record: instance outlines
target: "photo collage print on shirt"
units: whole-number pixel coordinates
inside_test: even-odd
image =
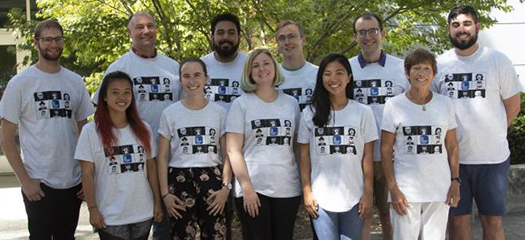
[[[290,88],[286,89],[280,89],[282,92],[293,97],[298,101],[300,108],[301,112],[308,104],[309,106],[312,102],[313,89],[309,88],[304,89],[302,88]]]
[[[329,127],[315,128],[314,130],[315,142],[317,150],[317,155],[331,155],[344,154],[357,155],[355,144],[356,136],[358,128],[351,126],[333,126]]]
[[[177,129],[177,133],[180,140],[179,147],[179,153],[183,155],[198,154],[217,154],[217,148],[219,140],[218,137],[217,130],[214,128],[202,126],[196,126],[194,127],[189,127],[181,128]]]
[[[211,100],[215,102],[227,102],[225,103],[233,102],[236,98],[241,96],[241,91],[240,82],[233,80],[221,78],[217,79],[218,78],[211,78],[207,83],[204,89],[206,98]]]
[[[405,154],[441,154],[444,140],[443,134],[441,126],[402,126],[403,135],[405,142]]]
[[[160,76],[145,76],[143,77],[139,77],[133,78],[135,96],[137,101],[141,102],[152,101],[173,101],[172,82],[169,78],[162,78],[162,82]]]
[[[71,97],[70,93],[65,92],[61,91],[47,91],[43,92],[35,92],[34,97],[37,113],[37,119],[63,118],[72,118]]]
[[[280,145],[291,146],[292,136],[294,132],[292,126],[292,121],[289,119],[257,119],[251,121],[251,126],[253,133],[255,137],[255,146],[271,146]]]
[[[109,175],[125,173],[143,172],[146,159],[145,150],[142,145],[135,144],[126,145],[116,146],[109,148],[104,151],[107,162],[109,166]]]
[[[452,73],[444,75],[444,82],[448,97],[454,99],[486,98],[486,74],[480,72],[478,73]]]
[[[369,105],[376,104],[385,104],[386,100],[394,96],[394,80],[369,79],[370,80],[356,80],[352,82],[354,89],[354,99],[359,102],[363,104]]]

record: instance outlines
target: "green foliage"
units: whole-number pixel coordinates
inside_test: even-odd
[[[517,118],[513,123],[510,128],[507,139],[508,139],[511,152],[511,164],[525,164],[525,144],[524,146],[525,140],[525,96],[523,93],[521,96],[521,110]]]

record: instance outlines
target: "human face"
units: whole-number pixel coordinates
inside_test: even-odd
[[[451,19],[449,26],[449,37],[451,42],[454,47],[463,50],[469,49],[471,47],[476,44],[480,27],[480,23],[475,23],[471,15],[463,14],[459,14],[455,19]]]
[[[221,21],[216,24],[215,28],[215,32],[212,33],[212,40],[213,48],[219,56],[224,57],[230,57],[234,55],[237,51],[239,46],[240,38],[239,32],[237,30],[236,26],[233,22],[227,21]]]
[[[275,65],[272,59],[267,53],[262,53],[255,57],[252,63],[251,77],[256,84],[260,86],[264,85],[268,85],[272,86],[275,78]]]
[[[39,37],[34,39],[34,43],[39,53],[39,57],[49,61],[58,61],[62,55],[64,44],[63,36],[59,29],[53,28],[47,28],[42,31]]]
[[[331,97],[346,97],[346,87],[348,83],[349,85],[350,80],[350,76],[342,64],[336,61],[334,61],[327,64],[326,68],[324,70],[322,78],[323,82],[323,86],[327,91]]]
[[[412,88],[417,89],[428,89],[434,77],[434,74],[433,69],[431,64],[423,62],[412,66],[408,75],[408,78]]]
[[[354,40],[360,45],[361,51],[365,54],[376,54],[380,52],[382,48],[381,43],[384,38],[386,34],[384,30],[380,30],[378,21],[374,18],[368,19],[359,18],[356,23],[356,32],[354,36]],[[360,31],[369,31],[363,36],[359,34]],[[377,34],[370,33],[373,29],[378,29]]]
[[[126,110],[130,105],[132,101],[132,87],[129,81],[125,79],[119,79],[113,81],[108,85],[108,89],[107,91],[105,100],[108,106],[109,113],[125,113]]]
[[[205,94],[203,89],[207,81],[207,77],[204,72],[202,67],[199,63],[195,62],[189,62],[184,64],[181,68],[181,77],[180,81],[184,89],[188,95],[199,94]]]
[[[289,24],[284,26],[279,29],[276,35],[278,46],[278,51],[285,57],[289,57],[300,56],[302,55],[303,47],[306,43],[305,36],[301,37],[297,26],[293,24]]]
[[[156,34],[157,30],[155,21],[150,15],[144,14],[134,15],[128,27],[128,34],[132,40],[132,46],[140,50],[145,49],[151,49],[155,47],[156,41]]]

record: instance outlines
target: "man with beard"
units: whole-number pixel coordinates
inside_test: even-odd
[[[298,23],[291,20],[287,20],[282,22],[277,26],[275,34],[277,41],[279,51],[283,57],[283,63],[280,65],[281,71],[285,79],[284,83],[277,87],[278,89],[295,97],[298,101],[302,110],[307,105],[311,103],[312,95],[315,88],[318,66],[306,61],[304,57],[303,48],[306,43],[306,38],[303,27]]]
[[[470,93],[464,98],[457,98],[458,94],[449,95],[452,99],[455,109],[458,125],[457,132],[460,151],[460,171],[459,176],[452,176],[452,180],[460,183],[461,199],[453,199],[460,202],[457,208],[450,208],[450,240],[467,239],[472,239],[471,221],[472,199],[476,201],[483,229],[483,239],[505,239],[502,218],[506,210],[506,200],[507,178],[509,170],[510,153],[507,140],[507,129],[520,111],[520,92],[523,88],[519,82],[514,68],[510,60],[503,54],[495,50],[479,45],[477,39],[480,26],[475,9],[470,6],[460,6],[451,10],[448,17],[449,38],[454,48],[446,52],[438,58],[439,73],[436,77],[434,88],[442,94],[447,95],[447,87],[451,83],[456,86],[454,91],[468,92],[481,91],[486,93],[480,97]],[[477,89],[475,84],[468,84],[466,89],[459,88],[464,81],[456,78],[450,79],[449,75],[454,76],[470,75],[466,81],[474,81],[473,73],[482,73],[486,84],[483,89]]]
[[[73,158],[78,136],[87,119],[93,112],[88,93],[81,77],[65,68],[61,67],[59,63],[64,46],[63,29],[58,22],[51,20],[44,20],[35,27],[33,43],[38,52],[38,62],[10,80],[0,103],[1,131],[1,144],[4,152],[22,187],[22,194],[28,218],[28,228],[31,239],[74,239],[74,234],[77,226],[80,208],[83,197],[81,182],[81,172],[79,163]],[[20,155],[15,140],[15,134],[19,128],[20,145],[24,155]],[[50,107],[53,101],[55,107],[52,115],[49,108],[37,111],[41,103]],[[65,101],[69,101],[69,108],[65,107]]]
[[[131,50],[122,56],[108,67],[106,74],[116,71],[121,71],[127,73],[133,81],[133,87],[134,95],[139,97],[135,102],[141,118],[151,126],[155,139],[158,137],[158,128],[162,111],[167,107],[180,99],[182,92],[182,88],[178,80],[179,74],[179,63],[172,59],[158,52],[155,47],[157,28],[155,20],[152,15],[146,12],[137,12],[129,18],[127,34],[132,40]],[[164,217],[162,222],[153,224],[153,239],[158,240],[164,240],[169,239],[169,225],[167,221],[167,213],[164,209]],[[98,91],[92,99],[93,104],[97,104],[98,95]]]
[[[241,76],[245,60],[247,56],[246,54],[238,51],[240,40],[241,27],[238,17],[230,13],[224,13],[213,18],[211,22],[211,41],[213,52],[200,58],[206,65],[211,81],[206,85],[211,87],[211,93],[208,98],[229,110],[231,103],[231,99],[238,97],[241,92],[237,89],[238,93],[233,94],[233,87],[235,82],[240,83]]]

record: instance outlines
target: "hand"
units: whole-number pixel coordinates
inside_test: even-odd
[[[182,215],[176,210],[185,211],[186,211],[185,207],[185,203],[176,196],[170,193],[163,198],[164,202],[169,215],[174,218],[177,219],[182,219]]]
[[[304,202],[305,207],[307,211],[310,215],[312,217],[315,219],[319,217],[318,210],[318,204],[312,192],[311,191],[309,192],[305,192],[303,196]]]
[[[456,181],[452,181],[451,185],[448,192],[447,197],[446,204],[447,204],[451,207],[457,207],[458,203],[459,205],[460,197],[460,184]]]
[[[76,194],[77,198],[83,200],[84,200],[84,195],[83,188],[81,188]]]
[[[243,200],[244,210],[249,213],[250,216],[255,218],[259,213],[259,208],[261,205],[260,201],[256,192],[252,189],[244,190],[243,188]]]
[[[154,207],[154,221],[157,222],[161,222],[163,218],[163,213],[161,204],[159,203],[160,204],[155,204]]]
[[[229,194],[229,189],[223,186],[220,190],[216,191],[212,191],[211,195],[207,198],[207,202],[209,205],[207,209],[205,210],[209,211],[209,214],[215,216],[220,213],[222,213]]]
[[[38,201],[45,197],[45,195],[43,191],[40,186],[40,182],[41,183],[39,179],[29,179],[31,180],[25,183],[26,184],[22,183],[22,190],[23,192],[30,202],[37,201]]]
[[[97,229],[101,229],[106,228],[103,218],[97,207],[95,207],[90,209],[89,208],[90,223],[93,227]]]
[[[397,188],[391,191],[391,195],[392,205],[394,209],[399,215],[403,216],[407,214],[407,209],[409,206],[408,202],[406,198],[402,192],[396,187]]]
[[[373,206],[373,198],[372,194],[363,194],[363,195],[360,200],[359,205],[359,216],[362,220],[363,219],[368,215],[371,213]]]

